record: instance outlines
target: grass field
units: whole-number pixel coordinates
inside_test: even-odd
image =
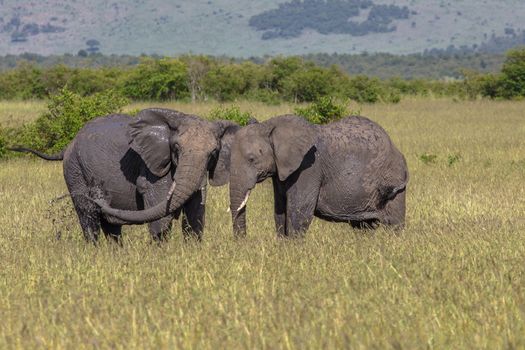
[[[0,348],[196,348],[200,349],[275,348],[378,348],[447,348],[525,348],[525,119],[525,102],[454,102],[446,100],[406,100],[399,104],[362,106],[362,113],[383,125],[407,158],[411,175],[408,191],[407,228],[398,235],[383,229],[372,232],[353,231],[348,225],[315,221],[304,239],[279,241],[274,234],[270,183],[259,184],[248,202],[248,238],[233,240],[226,187],[212,189],[209,194],[206,231],[203,243],[184,243],[177,222],[171,240],[162,246],[150,245],[146,226],[126,227],[123,249],[103,240],[98,248],[84,243],[68,200],[49,205],[50,200],[66,192],[60,164],[25,157],[0,163],[0,192],[2,196],[0,223]],[[292,105],[272,107],[242,104],[261,119],[294,110]],[[213,108],[214,104],[196,105],[167,105],[201,115]],[[7,118],[10,103],[0,103],[0,123]],[[25,107],[17,104],[11,110]]]

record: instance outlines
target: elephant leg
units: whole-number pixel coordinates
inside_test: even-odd
[[[199,242],[202,238],[205,221],[205,191],[199,190],[193,194],[190,198],[183,206],[182,227],[183,236],[185,239],[196,238]]]
[[[286,213],[286,236],[301,236],[307,231],[313,219],[317,202],[318,192],[312,189],[300,188],[298,190],[297,186],[294,186],[287,191],[287,200],[286,204],[287,208]]]
[[[310,168],[291,176],[287,181],[286,198],[286,236],[302,236],[308,229],[313,219],[320,191],[321,181],[321,177],[317,174],[315,169]]]
[[[293,203],[292,200],[288,199],[286,223],[286,236],[291,237],[302,236],[308,229],[313,219],[315,210],[315,202],[301,203]]]
[[[173,218],[170,216],[152,222],[148,224],[151,237],[152,237],[153,241],[159,242],[164,241],[167,239],[172,228],[172,222]]]
[[[121,231],[122,233],[122,226],[120,225],[108,223],[103,217],[100,222],[102,230],[106,237],[111,239],[116,243],[122,246]]]
[[[93,202],[89,200],[83,195],[72,195],[72,199],[79,221],[85,240],[92,243],[96,244],[100,231],[100,212],[98,207]]]
[[[274,192],[274,216],[276,231],[278,236],[281,237],[286,235],[286,194],[280,181],[275,177],[272,180]]]
[[[406,190],[405,192],[400,193],[392,200],[387,203],[384,209],[384,215],[381,223],[394,229],[403,229],[405,224],[406,206]]]
[[[164,199],[169,190],[170,182],[156,179],[154,183],[151,182],[155,179],[151,179],[148,175],[142,174],[137,180],[137,185],[139,193],[142,194],[145,209],[153,207]],[[166,240],[171,232],[173,216],[169,215],[158,220],[150,222],[148,225],[150,234],[153,241],[158,242]]]
[[[80,166],[78,162],[75,158],[71,158],[64,161],[63,165],[64,169],[64,178],[72,200],[85,240],[92,243],[96,244],[100,230],[100,218],[101,216],[99,207],[89,199],[90,195],[90,188],[86,182]]]
[[[157,242],[164,241],[167,239],[172,228],[172,224],[173,216],[169,215],[171,216],[164,217],[158,220],[149,223],[148,225],[150,234],[153,241]],[[152,207],[158,203],[150,196],[145,196],[144,199],[145,204],[145,208]]]

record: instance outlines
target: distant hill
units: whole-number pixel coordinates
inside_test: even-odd
[[[483,48],[488,51],[500,51],[517,44],[525,43],[524,28],[525,0],[465,0],[461,1],[433,0],[257,0],[194,0],[190,1],[174,0],[112,0],[69,1],[53,0],[26,2],[15,0],[0,0],[0,52],[6,54],[19,54],[25,52],[44,54],[80,53],[81,55],[99,51],[105,54],[151,54],[170,55],[190,53],[244,57],[283,54],[339,53],[382,52],[406,54],[432,49]]]

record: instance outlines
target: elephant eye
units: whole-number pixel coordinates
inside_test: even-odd
[[[248,160],[250,163],[254,163],[255,160],[253,156],[250,156]]]

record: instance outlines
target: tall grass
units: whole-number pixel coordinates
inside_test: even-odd
[[[525,191],[524,102],[455,102],[443,100],[408,100],[396,105],[362,106],[363,113],[383,125],[407,158],[411,174],[408,195],[407,229],[398,234],[382,229],[372,232],[352,230],[349,226],[315,220],[304,240],[276,240],[273,225],[271,184],[258,185],[248,204],[248,238],[236,241],[232,237],[226,186],[209,190],[206,231],[203,243],[183,243],[179,223],[175,222],[172,238],[163,246],[150,245],[146,226],[126,226],[124,248],[118,248],[103,239],[99,248],[84,243],[67,199],[49,205],[50,200],[66,192],[60,164],[28,158],[0,162],[0,316],[0,348],[290,348],[525,348]],[[294,106],[269,107],[243,104],[241,109],[251,108],[259,119],[292,111]],[[194,105],[167,104],[167,106],[203,115],[215,104]],[[424,154],[434,156],[432,161],[424,161]]]

